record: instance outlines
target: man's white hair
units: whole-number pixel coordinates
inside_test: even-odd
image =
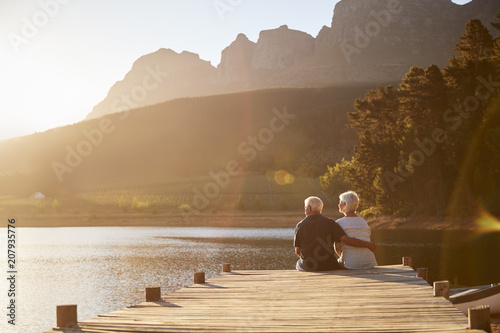
[[[355,212],[357,209],[359,205],[359,199],[358,195],[354,192],[353,191],[350,191],[343,193],[338,197],[341,201],[346,203],[345,211],[348,212]]]
[[[313,196],[311,196],[306,199],[305,200],[305,207],[309,206],[311,207],[311,211],[317,213],[321,213],[324,205],[322,201],[319,197]]]

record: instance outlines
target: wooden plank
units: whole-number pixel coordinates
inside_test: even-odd
[[[235,271],[226,273],[209,280],[204,284],[196,284],[163,296],[160,301],[142,303],[81,322],[76,329],[54,329],[47,332],[91,332],[95,333],[116,332],[298,332],[469,332],[467,318],[448,301],[441,297],[433,297],[433,289],[425,280],[416,277],[416,273],[409,267],[395,265],[378,267],[367,270],[348,270],[313,273],[293,271]]]

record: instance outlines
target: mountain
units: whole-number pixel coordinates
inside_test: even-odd
[[[253,53],[257,43],[252,42],[243,34],[239,34],[236,39],[232,44],[222,51],[221,56],[221,62],[217,69],[218,69],[218,78],[222,84],[226,85],[230,84],[231,85],[235,84],[239,85],[239,88],[248,88],[248,83],[254,80],[251,78]]]
[[[335,8],[335,14],[330,28],[324,27],[320,32],[317,39],[317,51],[336,50],[338,55],[333,62],[338,65],[353,64],[413,64],[426,66],[430,63],[435,62],[439,65],[445,64],[467,20],[458,14],[464,9],[448,0],[411,0],[389,1],[351,0],[339,2]]]
[[[143,56],[136,61],[123,80],[115,83],[104,100],[95,106],[88,118],[95,118],[104,115],[154,104],[180,97],[187,97],[212,94],[218,92],[215,88],[216,78],[216,69],[207,61],[201,60],[197,54],[185,51],[179,54],[169,49],[161,49],[156,52]]]
[[[177,53],[171,50],[161,49],[138,59],[123,80],[116,83],[102,102],[95,106],[87,118],[91,119],[107,114],[154,104],[176,98],[208,95],[255,89],[278,87],[313,87],[346,84],[380,84],[396,82],[402,78],[411,66],[445,65],[452,54],[453,47],[464,30],[465,23],[472,18],[481,19],[484,25],[491,29],[490,22],[497,21],[495,14],[500,12],[500,0],[474,0],[465,5],[458,5],[448,0],[341,0],[335,7],[331,27],[324,26],[316,37],[284,26],[275,29],[262,31],[257,42],[252,42],[243,34],[239,34],[233,43],[222,51],[221,62],[216,68],[195,54],[188,52]]]
[[[129,111],[109,115],[23,137],[0,141],[0,157],[9,162],[0,165],[0,195],[21,195],[27,197],[36,192],[47,194],[170,182],[187,177],[205,176],[225,170],[231,161],[236,161],[242,170],[264,174],[268,170],[286,169],[297,174],[315,176],[323,173],[325,164],[332,164],[343,157],[352,155],[355,139],[351,129],[346,129],[347,112],[352,111],[353,99],[362,97],[368,86],[354,87],[288,88],[259,90],[212,96],[178,99]]]
[[[290,29],[285,25],[277,29],[261,31],[257,44],[252,42],[243,34],[238,35],[237,39],[228,47],[222,51],[221,63],[217,68],[221,82],[232,85],[228,89],[256,88],[263,87],[263,83],[287,69],[300,63],[305,59],[314,54],[315,43],[315,39],[308,34],[300,31]]]
[[[313,37],[306,33],[295,30],[291,30],[285,25],[277,29],[273,30],[262,31],[259,36],[259,39],[253,54],[251,68],[254,71],[270,71],[278,72],[297,64],[301,61],[314,53],[315,41]]]

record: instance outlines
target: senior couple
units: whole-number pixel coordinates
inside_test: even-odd
[[[339,269],[364,269],[371,268],[377,265],[374,253],[376,245],[370,241],[371,231],[366,221],[355,213],[359,203],[359,198],[356,193],[351,191],[340,194],[339,211],[345,215],[336,222],[322,215],[323,203],[319,197],[310,197],[305,200],[305,218],[296,225],[294,243],[296,253],[299,258],[296,265],[297,270],[304,271],[323,271]]]

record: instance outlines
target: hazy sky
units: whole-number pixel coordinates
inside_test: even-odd
[[[304,31],[315,37],[323,25],[330,26],[336,0],[120,0],[0,0],[0,139],[24,135],[80,121],[106,96],[109,89],[116,81],[121,80],[140,56],[154,52],[161,48],[170,48],[177,52],[185,50],[199,54],[202,59],[210,61],[215,67],[219,64],[221,51],[233,41],[240,32],[256,43],[260,30],[273,29],[285,24],[291,29]],[[226,7],[225,11],[216,8],[217,4]],[[470,1],[453,1],[462,4]]]

